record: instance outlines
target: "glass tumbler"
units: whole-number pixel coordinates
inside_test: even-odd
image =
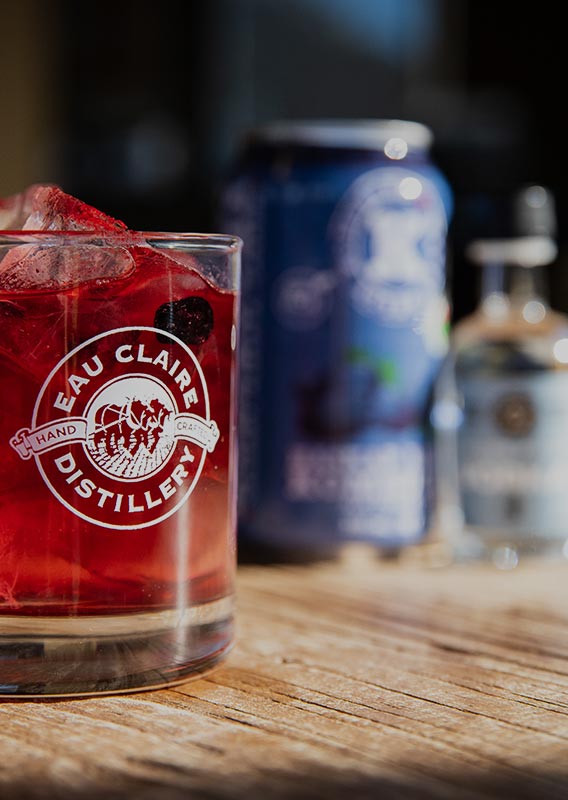
[[[22,696],[120,692],[176,683],[213,665],[230,647],[233,635],[233,590],[235,567],[235,385],[241,240],[230,236],[158,233],[23,232],[0,233],[0,694]]]

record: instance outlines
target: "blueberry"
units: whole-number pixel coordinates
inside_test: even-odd
[[[213,328],[214,320],[212,306],[204,299],[197,296],[192,296],[176,301],[165,303],[158,308],[155,314],[154,326],[175,336],[187,344],[194,345],[205,343]],[[171,341],[166,337],[158,335],[158,340],[163,343]]]

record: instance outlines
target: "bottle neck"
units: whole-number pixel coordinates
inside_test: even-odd
[[[485,315],[497,319],[502,319],[512,315],[516,316],[520,314],[529,321],[540,321],[548,311],[546,276],[542,266],[528,267],[498,263],[488,263],[483,266],[481,293],[481,309]]]

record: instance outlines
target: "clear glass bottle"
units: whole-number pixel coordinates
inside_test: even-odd
[[[522,235],[511,239],[475,241],[469,246],[468,257],[483,268],[481,301],[474,313],[460,322],[453,331],[450,356],[441,374],[431,418],[437,433],[438,494],[439,526],[457,558],[490,557],[501,568],[516,567],[520,557],[532,554],[567,554],[568,522],[568,317],[551,310],[547,301],[543,268],[555,259],[557,250],[553,235],[552,199],[543,187],[532,187],[517,197],[517,229],[537,235]]]

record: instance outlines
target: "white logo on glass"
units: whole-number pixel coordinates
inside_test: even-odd
[[[86,521],[105,528],[138,530],[161,522],[176,512],[189,497],[201,475],[206,454],[213,452],[220,437],[218,426],[211,418],[207,385],[199,362],[189,347],[172,334],[160,329],[140,326],[106,331],[84,342],[64,356],[51,371],[38,394],[30,426],[21,428],[11,437],[10,444],[24,461],[34,460],[47,486],[67,509]],[[137,372],[129,371],[135,363]]]

